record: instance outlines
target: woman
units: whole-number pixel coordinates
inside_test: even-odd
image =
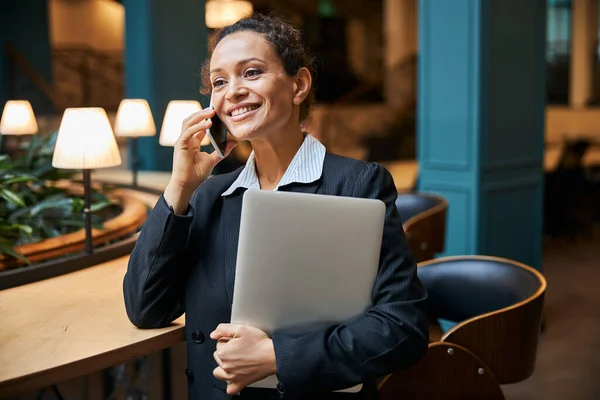
[[[312,84],[312,61],[302,44],[300,32],[278,18],[258,16],[239,21],[219,32],[209,65],[204,72],[216,111],[205,109],[184,120],[181,135],[174,148],[173,172],[169,184],[153,210],[135,246],[124,281],[124,293],[127,312],[132,323],[141,328],[154,328],[166,326],[185,312],[190,399],[223,399],[239,393],[242,398],[309,398],[376,398],[375,380],[395,370],[412,364],[424,353],[428,342],[428,322],[425,310],[426,294],[416,276],[416,269],[394,204],[397,194],[390,173],[378,165],[327,154],[323,145],[301,131],[301,123],[308,115]],[[278,190],[381,199],[387,207],[379,270],[373,293],[373,306],[357,321],[293,337],[277,332],[270,338],[257,328],[229,324],[242,199],[244,190]],[[245,166],[231,173],[208,178],[219,159],[217,155],[199,152],[200,143],[215,113],[222,119],[235,139],[250,141],[253,151]],[[245,388],[250,384],[275,373],[280,381],[277,389]],[[335,393],[331,391],[351,387],[364,382],[360,394]],[[227,145],[227,154],[236,145],[233,141]]]

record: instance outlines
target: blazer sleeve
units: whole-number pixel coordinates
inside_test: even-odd
[[[123,288],[126,312],[131,322],[139,328],[157,328],[166,326],[184,313],[184,299],[185,279],[189,265],[188,258],[187,245],[190,229],[194,216],[193,207],[189,207],[186,215],[175,215],[168,206],[162,194],[157,203],[150,214],[143,227],[129,259],[128,268],[123,281]]]
[[[353,197],[374,198],[382,200],[386,207],[386,213],[379,267],[373,290],[372,305],[363,316],[348,322],[297,336],[290,335],[283,332],[275,332],[272,338],[276,355],[277,373],[280,383],[285,386],[286,396],[294,398],[308,391],[336,390],[351,387],[364,381],[382,376],[415,363],[426,351],[429,339],[428,318],[426,310],[427,294],[417,278],[415,262],[410,250],[395,203],[397,192],[392,178],[389,172],[377,164],[368,164],[359,174],[352,193]]]

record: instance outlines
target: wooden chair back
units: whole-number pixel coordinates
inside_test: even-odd
[[[435,254],[443,252],[445,244],[446,216],[448,205],[447,200],[437,195],[421,193],[400,193],[396,201],[396,206],[400,214],[409,243],[414,256],[417,262],[420,262],[434,258]]]
[[[526,265],[504,258],[480,256],[458,256],[441,258],[420,264],[418,270],[419,278],[430,294],[432,313],[439,317],[460,322],[442,336],[441,341],[461,345],[472,352],[491,368],[500,384],[514,383],[524,380],[532,374],[535,364],[538,340],[541,329],[542,308],[546,287],[546,280],[540,272]]]
[[[425,356],[414,365],[407,369],[389,375],[383,379],[379,386],[379,395],[381,400],[424,399],[455,400],[473,400],[477,399],[504,400],[505,398],[493,373],[478,357],[465,347],[451,343],[438,342],[430,344]]]

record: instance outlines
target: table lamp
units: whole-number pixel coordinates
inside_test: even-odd
[[[16,144],[17,150],[20,142],[20,137],[24,135],[32,135],[38,133],[38,125],[33,110],[29,101],[25,100],[8,100],[4,108],[0,122],[0,135],[11,135],[18,136]]]
[[[138,137],[147,136],[154,136],[156,133],[156,128],[149,104],[145,99],[123,99],[120,104],[117,112],[114,129],[115,136],[130,137],[131,139],[133,182],[134,187],[138,187],[138,182],[137,178],[139,165]]]
[[[85,252],[90,255],[93,251],[91,225],[91,169],[118,166],[121,162],[118,146],[107,115],[103,108],[67,108],[63,115],[59,129],[52,160],[52,167],[66,169],[81,169],[83,173],[84,193],[85,239]]]
[[[181,133],[183,120],[190,116],[192,114],[201,110],[201,106],[199,102],[194,100],[173,100],[168,103],[167,107],[161,128],[159,139],[159,144],[163,146],[174,146]],[[205,146],[210,144],[210,140],[205,136],[202,141],[201,146]]]

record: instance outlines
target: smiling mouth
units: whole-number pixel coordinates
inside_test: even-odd
[[[254,110],[260,107],[259,105],[252,105],[254,106],[249,106],[240,108],[235,110],[231,112],[230,116],[237,116],[242,115],[249,112]]]

